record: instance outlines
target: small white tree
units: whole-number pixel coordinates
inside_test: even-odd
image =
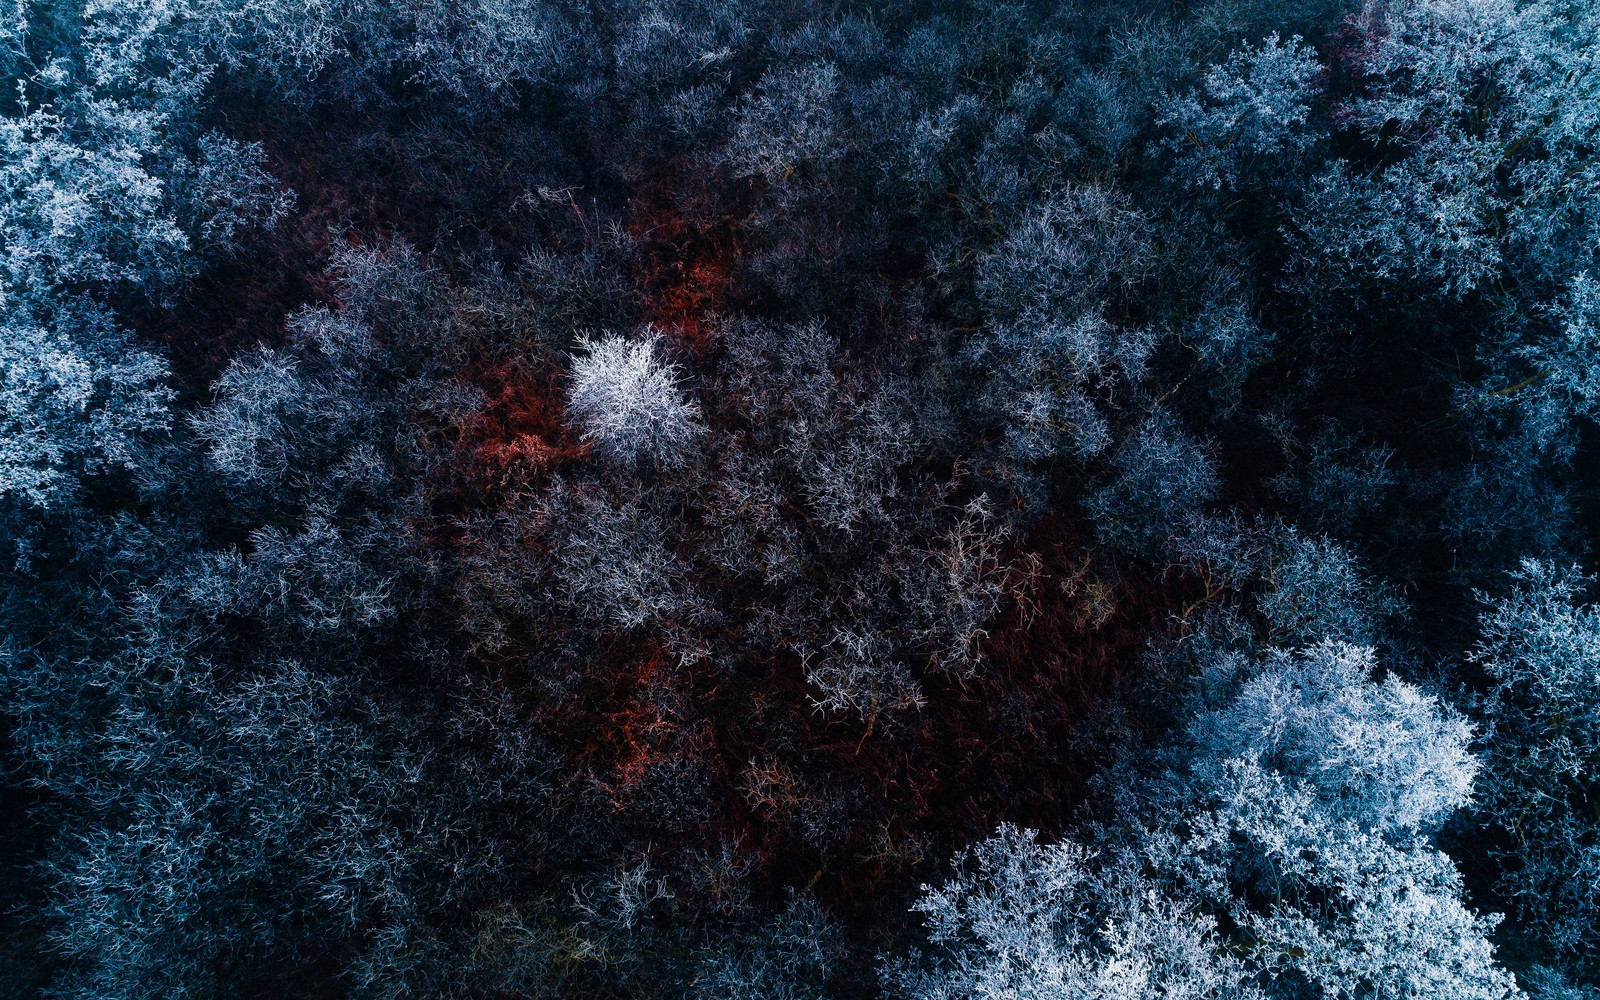
[[[651,331],[645,339],[632,340],[616,335],[580,342],[585,352],[574,357],[568,399],[569,414],[582,431],[585,438],[610,457],[626,463],[648,460],[665,463],[676,460],[684,446],[701,430],[698,405],[684,397],[679,385],[679,367],[657,356],[660,335]]]
[[[1310,148],[1316,138],[1309,124],[1320,69],[1313,50],[1297,36],[1283,43],[1275,32],[1257,46],[1244,46],[1209,70],[1198,93],[1171,99],[1162,111],[1161,124],[1173,130],[1169,145],[1181,159],[1180,173],[1191,186],[1234,190],[1242,177],[1274,167],[1281,169]]]

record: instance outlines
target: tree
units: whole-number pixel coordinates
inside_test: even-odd
[[[0,285],[9,304],[65,288],[163,288],[188,268],[189,242],[165,208],[162,180],[151,172],[150,158],[161,151],[154,138],[158,118],[150,111],[104,103],[91,105],[70,118],[53,109],[33,109],[22,118],[0,117]]]
[[[824,62],[792,68],[774,68],[763,77],[754,93],[741,102],[727,156],[736,175],[759,177],[772,184],[785,182],[795,170],[823,170],[843,154],[834,104],[840,85],[838,68]]]
[[[573,609],[600,622],[632,630],[660,620],[671,613],[690,609],[694,603],[684,591],[684,566],[671,550],[669,528],[646,505],[631,497],[617,502],[597,490],[557,483],[545,502],[544,519],[555,535],[554,570]]]
[[[1147,417],[1126,439],[1111,459],[1112,473],[1109,480],[1089,495],[1086,504],[1098,532],[1106,541],[1139,555],[1156,556],[1201,524],[1203,509],[1217,490],[1218,482],[1213,460],[1170,414],[1159,410]]]
[[[1373,644],[1382,634],[1385,623],[1399,619],[1405,608],[1383,583],[1367,578],[1348,549],[1325,537],[1308,537],[1290,528],[1256,527],[1249,541],[1260,545],[1259,563],[1255,568],[1262,586],[1256,603],[1266,622],[1268,640],[1287,647],[1332,639],[1362,645]]]
[[[1166,144],[1177,154],[1184,183],[1196,187],[1233,190],[1247,184],[1274,183],[1298,173],[1302,161],[1318,140],[1310,115],[1320,69],[1312,50],[1297,36],[1283,43],[1274,32],[1258,46],[1242,46],[1208,71],[1198,92],[1173,99],[1163,111],[1159,123],[1175,133]]]
[[[1151,221],[1133,205],[1125,193],[1105,184],[1075,186],[1034,207],[979,266],[977,290],[991,317],[998,322],[1020,322],[1034,328],[1070,323],[1082,314],[1129,294],[1151,267]]]
[[[1351,129],[1369,144],[1365,152],[1333,163],[1313,181],[1296,212],[1292,237],[1306,268],[1333,267],[1362,282],[1414,281],[1459,298],[1504,270],[1514,274],[1564,280],[1583,232],[1593,232],[1585,211],[1571,200],[1592,187],[1595,166],[1587,155],[1600,120],[1592,94],[1596,22],[1592,15],[1547,4],[1500,0],[1485,3],[1417,0],[1404,3],[1368,3],[1344,30],[1337,71],[1347,75],[1348,94],[1333,112],[1335,125]]]
[[[791,896],[783,910],[752,926],[742,927],[706,948],[694,975],[689,995],[694,1000],[821,1000],[828,996],[828,978],[837,970],[844,945],[838,924],[810,897]]]
[[[1537,951],[1581,977],[1593,977],[1600,961],[1600,824],[1593,807],[1600,793],[1600,607],[1581,600],[1591,580],[1576,569],[1528,559],[1511,577],[1511,588],[1499,595],[1481,594],[1480,639],[1471,656],[1489,675],[1493,685],[1482,706],[1490,728],[1485,740],[1480,814],[1505,835],[1499,886],[1518,916],[1520,931],[1530,936]]]
[[[282,190],[266,168],[266,155],[259,143],[242,143],[216,132],[208,132],[198,140],[196,154],[175,169],[168,197],[177,204],[177,217],[196,249],[223,257],[237,252],[243,239],[255,233],[269,231],[293,211],[295,193]]]
[[[983,401],[986,409],[1000,419],[1005,430],[1007,449],[1020,460],[1035,461],[1062,456],[1085,459],[1101,454],[1111,444],[1112,432],[1099,400],[1139,379],[1155,338],[1142,331],[1117,329],[1095,313],[1070,319],[1004,324],[991,336],[975,339],[968,349],[968,361],[991,386]]]
[[[210,664],[177,660],[158,647],[127,651],[109,670],[47,662],[8,672],[26,707],[16,734],[20,747],[73,817],[53,854],[54,884],[48,906],[57,948],[78,960],[62,984],[65,995],[86,997],[211,996],[282,986],[287,979],[315,984],[314,949],[363,929],[405,923],[430,907],[429,876],[452,868],[471,883],[497,863],[493,857],[457,855],[452,819],[422,780],[423,756],[407,748],[394,716],[343,680],[316,675],[297,663],[279,663],[227,680]]]
[[[1087,847],[1068,841],[1040,848],[1030,835],[1006,826],[959,861],[957,875],[940,887],[925,887],[916,908],[926,916],[931,959],[889,966],[905,994],[916,997],[1051,996],[1366,996],[1500,1000],[1518,993],[1512,976],[1494,963],[1488,935],[1496,921],[1473,913],[1461,901],[1461,881],[1449,859],[1421,836],[1469,800],[1476,763],[1469,750],[1470,727],[1431,698],[1396,678],[1371,681],[1372,651],[1326,642],[1295,653],[1276,653],[1240,678],[1237,658],[1219,662],[1220,704],[1196,711],[1166,770],[1138,779],[1127,773],[1109,778],[1122,805],[1105,823],[1090,827]]]
[[[167,386],[167,368],[160,358],[131,344],[105,310],[81,299],[58,308],[46,319],[23,308],[15,309],[0,326],[0,497],[17,498],[30,505],[49,506],[76,492],[83,477],[108,470],[134,468],[142,446],[168,427],[171,393]]]
[[[1258,673],[1248,677],[1224,706],[1197,716],[1189,730],[1202,750],[1195,766],[1199,772],[1248,759],[1312,790],[1327,815],[1384,836],[1435,829],[1446,816],[1469,803],[1478,763],[1469,750],[1473,732],[1468,723],[1431,697],[1389,673],[1380,683],[1370,679],[1375,667],[1373,650],[1337,642],[1321,642],[1294,654],[1274,651]]]
[[[684,449],[700,431],[698,404],[685,398],[680,387],[681,372],[676,365],[657,356],[663,340],[659,334],[649,330],[641,339],[632,340],[616,335],[580,342],[581,354],[573,358],[567,406],[572,420],[603,455],[626,465],[647,462],[670,464],[682,460]]]
[[[888,966],[890,982],[901,995],[922,1000],[976,997],[1061,998],[1065,1000],[1126,1000],[1154,996],[1199,1000],[1259,996],[1247,983],[1247,966],[1224,946],[1213,919],[1163,897],[1135,871],[1103,871],[1090,850],[1070,841],[1040,846],[1033,832],[1002,824],[994,837],[979,843],[955,859],[955,875],[937,887],[925,885],[914,910],[923,915],[936,954],[925,964],[905,960]]]
[[[1507,381],[1481,398],[1496,409],[1511,409],[1521,417],[1521,434],[1560,460],[1570,460],[1577,448],[1581,424],[1592,423],[1600,412],[1600,338],[1600,284],[1584,270],[1574,276],[1558,303],[1531,318],[1530,328],[1511,356],[1497,360],[1496,368]]]

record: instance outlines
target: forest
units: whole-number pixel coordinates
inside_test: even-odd
[[[1600,1000],[1600,3],[1560,0],[9,0],[0,11],[0,926],[0,999],[419,998],[593,1000]]]

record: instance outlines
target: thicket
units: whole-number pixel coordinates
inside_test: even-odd
[[[1591,576],[1600,524],[1600,12],[1582,0],[1443,0],[992,3],[744,0],[16,0],[0,17],[0,625],[0,995],[21,997],[1474,998],[1600,996],[1600,616]]]

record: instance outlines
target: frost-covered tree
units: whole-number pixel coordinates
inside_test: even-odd
[[[1070,841],[1041,846],[1034,833],[1003,824],[993,838],[981,842],[956,859],[954,876],[938,886],[925,886],[914,909],[924,917],[933,954],[927,962],[908,961],[890,964],[889,977],[898,994],[919,999],[999,997],[1076,1000],[1126,1000],[1154,996],[1204,1000],[1260,996],[1249,984],[1249,966],[1225,946],[1213,918],[1164,897],[1136,871],[1106,871],[1091,850]]]
[[[170,424],[167,367],[158,356],[132,345],[105,310],[81,300],[41,321],[24,308],[15,308],[0,325],[0,495],[45,507],[76,491],[83,476],[110,469],[133,467],[142,446]]]
[[[570,417],[600,452],[625,464],[647,461],[668,464],[681,460],[685,449],[699,431],[699,406],[684,395],[679,366],[660,356],[662,337],[651,331],[637,340],[615,335],[581,342],[580,353],[572,359],[568,404]]]
[[[1062,321],[1024,322],[1002,326],[994,337],[975,341],[969,348],[970,360],[994,383],[984,407],[1000,419],[1005,429],[1008,450],[1023,461],[1067,456],[1083,460],[1103,453],[1113,435],[1097,398],[1104,399],[1141,375],[1154,338],[1142,331],[1116,328],[1094,313]]]
[[[0,115],[0,401],[0,491],[42,505],[75,490],[83,475],[130,464],[136,445],[167,425],[170,395],[163,360],[132,343],[100,298],[117,292],[165,291],[188,267],[188,241],[164,207],[161,179],[152,173],[148,159],[158,151],[155,114],[107,102],[83,108],[24,107],[21,116]]]
[[[773,69],[760,81],[754,93],[741,104],[728,154],[729,164],[738,175],[759,177],[772,184],[786,181],[795,170],[825,168],[841,155],[839,130],[833,105],[840,86],[838,68],[826,62],[798,67]]]
[[[271,230],[294,209],[294,193],[282,190],[266,168],[266,155],[258,143],[242,143],[214,131],[200,137],[194,156],[175,170],[168,196],[178,205],[177,217],[194,247],[209,253],[226,255],[236,252],[247,235]]]
[[[188,240],[164,207],[162,180],[151,172],[150,158],[160,151],[154,135],[159,120],[152,112],[100,104],[69,118],[51,109],[36,109],[20,119],[0,116],[0,240],[0,276],[8,301],[64,287],[160,287],[176,278],[187,267]]]
[[[428,808],[420,756],[397,742],[392,717],[346,681],[319,676],[294,662],[225,680],[211,664],[178,661],[156,649],[124,654],[110,675],[40,662],[10,673],[28,706],[15,737],[49,789],[87,826],[71,827],[52,862],[56,877],[48,906],[57,949],[77,961],[62,986],[64,995],[82,997],[213,996],[290,979],[308,982],[308,950],[362,926],[376,928],[409,920],[430,893],[427,870],[495,865],[495,859],[454,854],[449,817]]]
[[[1496,965],[1487,935],[1496,921],[1473,914],[1461,900],[1461,879],[1450,860],[1424,836],[1469,800],[1477,764],[1470,751],[1471,728],[1436,699],[1392,676],[1374,680],[1372,651],[1337,643],[1323,643],[1296,653],[1274,653],[1215,708],[1199,712],[1190,724],[1192,760],[1172,787],[1177,796],[1198,795],[1208,804],[1190,818],[1164,817],[1154,801],[1142,815],[1140,843],[1154,866],[1222,906],[1241,931],[1272,989],[1294,991],[1296,981],[1314,984],[1330,995],[1507,997],[1516,991],[1511,975]]]
[[[1328,538],[1312,538],[1288,528],[1274,530],[1261,525],[1257,572],[1262,582],[1257,605],[1266,622],[1269,641],[1286,646],[1314,643],[1329,639],[1369,645],[1380,637],[1385,622],[1399,617],[1404,607],[1382,583],[1368,578],[1349,550]]]
[[[1572,459],[1584,426],[1592,426],[1600,410],[1600,309],[1600,286],[1585,269],[1574,276],[1556,303],[1527,318],[1528,330],[1509,356],[1496,357],[1494,368],[1504,383],[1477,397],[1492,411],[1511,411],[1518,419],[1520,436],[1560,460]]]
[[[1526,560],[1504,593],[1480,595],[1484,608],[1473,658],[1491,676],[1493,687],[1482,704],[1490,727],[1485,738],[1480,810],[1508,838],[1499,885],[1515,909],[1521,932],[1532,937],[1536,950],[1585,977],[1594,976],[1600,955],[1600,824],[1594,810],[1600,791],[1600,607],[1582,600],[1590,580],[1575,569]]]
[[[791,897],[783,911],[754,926],[741,928],[707,949],[694,974],[689,995],[694,1000],[822,1000],[829,996],[828,979],[840,965],[844,942],[837,922],[810,897]]]
[[[1210,682],[1222,694],[1219,705],[1197,711],[1168,771],[1117,791],[1124,811],[1091,831],[1092,841],[1043,847],[1010,827],[975,849],[973,863],[941,887],[926,887],[917,907],[927,918],[931,956],[892,967],[907,996],[1048,996],[1360,996],[1505,999],[1519,992],[1511,975],[1495,963],[1488,935],[1496,921],[1474,914],[1461,900],[1461,876],[1424,835],[1469,800],[1476,763],[1469,750],[1471,729],[1434,699],[1399,679],[1373,680],[1371,651],[1330,642],[1295,653],[1278,653],[1238,678],[1239,660],[1223,658]]]
[[[1327,641],[1295,654],[1274,652],[1261,670],[1248,677],[1224,706],[1197,716],[1190,732],[1203,750],[1195,765],[1200,772],[1238,760],[1251,760],[1312,790],[1328,815],[1367,831],[1389,836],[1404,831],[1432,831],[1447,815],[1469,803],[1478,763],[1469,750],[1472,727],[1433,698],[1391,674],[1374,681],[1375,660],[1372,649]]]
[[[1336,124],[1352,129],[1372,145],[1371,162],[1337,161],[1312,183],[1297,212],[1295,242],[1310,267],[1333,268],[1367,281],[1414,280],[1452,296],[1461,296],[1503,270],[1531,276],[1593,253],[1593,222],[1579,202],[1593,185],[1595,166],[1587,154],[1600,121],[1594,90],[1596,22],[1591,12],[1546,3],[1415,0],[1403,3],[1368,3],[1347,29],[1341,70],[1349,75],[1350,94],[1334,112]]]
[[[1141,555],[1153,555],[1173,546],[1201,523],[1205,506],[1218,488],[1214,463],[1202,448],[1169,413],[1158,410],[1146,419],[1125,439],[1111,459],[1112,474],[1108,481],[1088,497],[1087,505],[1098,532],[1109,542]]]
[[[1208,72],[1198,93],[1175,98],[1164,111],[1160,123],[1174,133],[1168,144],[1179,157],[1184,181],[1193,186],[1232,190],[1244,183],[1271,183],[1297,172],[1298,160],[1318,141],[1311,123],[1311,106],[1316,97],[1316,83],[1320,68],[1311,49],[1297,36],[1283,43],[1275,32],[1257,46],[1243,46]]]
[[[667,526],[639,501],[630,498],[619,503],[595,491],[570,488],[559,482],[547,501],[546,519],[551,523],[556,538],[555,571],[575,609],[604,623],[634,629],[691,606],[683,586],[684,567],[671,549]]]
[[[1073,187],[1033,207],[978,268],[978,292],[994,319],[1019,321],[1034,327],[1070,323],[1087,311],[1128,293],[1152,266],[1150,220],[1114,186],[1095,184]]]

